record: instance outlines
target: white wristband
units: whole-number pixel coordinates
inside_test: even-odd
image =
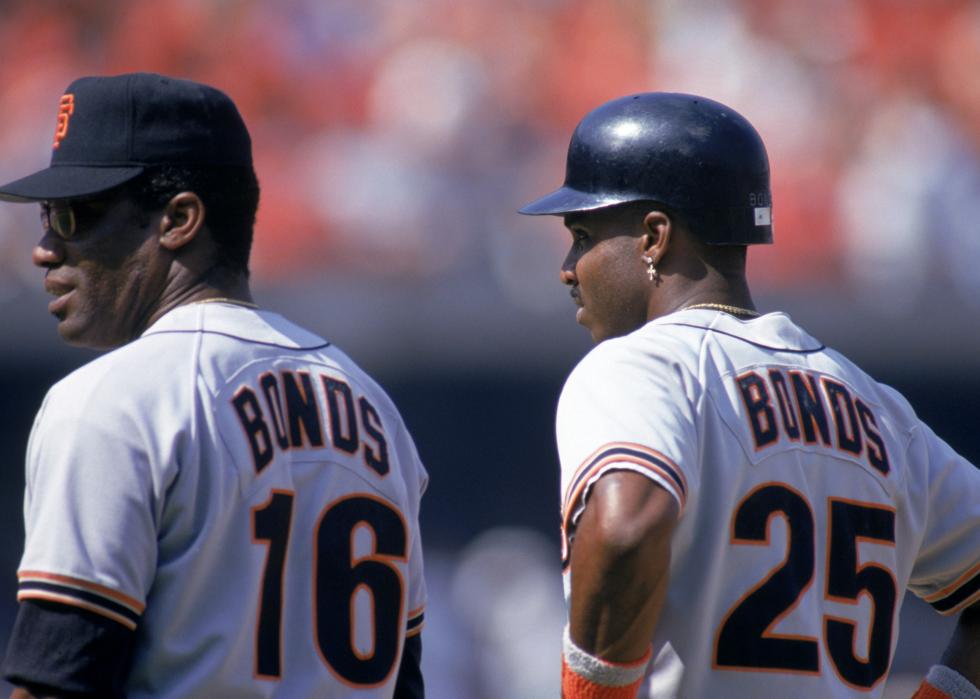
[[[597,684],[609,687],[619,687],[629,685],[642,678],[645,672],[649,654],[640,660],[629,664],[611,663],[594,656],[577,646],[571,638],[567,624],[563,633],[563,645],[564,659],[567,666],[577,674]]]
[[[929,670],[926,677],[926,681],[938,689],[946,693],[953,699],[980,699],[980,690],[962,675],[950,667],[942,665],[934,665]]]

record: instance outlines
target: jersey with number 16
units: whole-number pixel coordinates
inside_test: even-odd
[[[273,314],[217,303],[183,306],[167,314],[137,340],[84,366],[51,389],[37,420],[28,452],[27,545],[19,573],[19,600],[39,599],[91,610],[135,631],[136,651],[127,687],[128,697],[392,697],[406,640],[421,630],[425,597],[418,515],[427,476],[400,415],[383,390],[336,347]]]

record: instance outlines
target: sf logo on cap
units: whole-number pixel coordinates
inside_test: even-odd
[[[56,129],[54,137],[53,148],[57,149],[67,134],[70,117],[74,111],[74,95],[69,93],[62,96],[60,101]]]

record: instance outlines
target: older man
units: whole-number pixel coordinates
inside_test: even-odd
[[[231,99],[211,86],[150,74],[80,78],[60,98],[50,167],[0,188],[4,200],[40,202],[43,234],[33,253],[62,337],[71,344],[112,350],[55,384],[43,402],[32,433],[27,455],[26,544],[19,572],[18,615],[2,668],[19,697],[422,697],[420,635],[425,599],[418,515],[427,476],[396,408],[378,385],[331,343],[254,304],[248,288],[248,261],[259,194],[247,129]]]

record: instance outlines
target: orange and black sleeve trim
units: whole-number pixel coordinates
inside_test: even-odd
[[[74,577],[38,571],[19,571],[17,601],[36,600],[76,607],[112,620],[131,631],[135,630],[145,608],[143,604],[135,599],[108,587]]]
[[[975,602],[980,601],[980,562],[950,585],[934,593],[922,598],[941,614],[950,615],[958,613]]]
[[[424,613],[424,608],[420,608],[409,613],[407,622],[406,623],[406,636],[410,637],[420,633],[424,625],[425,616]]]
[[[573,517],[580,502],[584,497],[592,479],[605,470],[627,469],[654,476],[657,481],[665,486],[676,498],[682,512],[686,504],[688,489],[687,482],[683,472],[674,462],[661,453],[639,444],[621,442],[604,445],[587,457],[576,470],[565,492],[562,509],[562,552],[563,568],[567,565]]]

